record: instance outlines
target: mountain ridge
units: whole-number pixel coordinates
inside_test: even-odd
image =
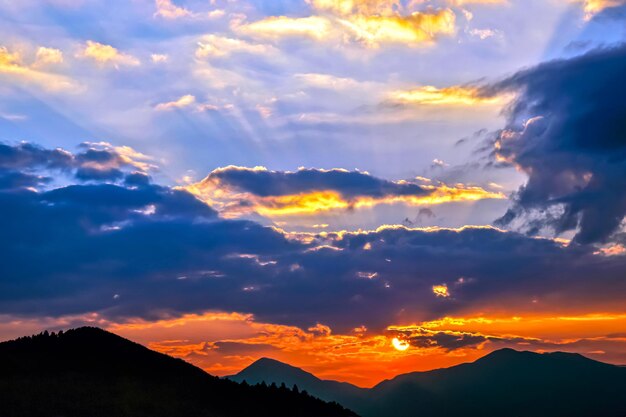
[[[579,354],[563,352],[537,353],[506,348],[491,352],[475,361],[445,368],[401,374],[381,382],[369,389],[354,386],[350,389],[339,390],[333,389],[339,382],[322,380],[305,371],[272,359],[265,359],[257,361],[231,378],[235,380],[249,379],[252,383],[264,379],[278,384],[285,374],[309,376],[300,380],[289,380],[314,395],[329,401],[336,401],[365,417],[409,417],[414,416],[417,409],[423,417],[471,416],[490,417],[589,417],[624,417],[626,413],[626,368],[593,360]]]

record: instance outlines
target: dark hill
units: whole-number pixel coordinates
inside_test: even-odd
[[[255,363],[231,378],[238,380],[245,379],[252,381],[283,382],[304,387],[313,395],[329,400],[334,400],[365,417],[525,417],[626,417],[626,368],[594,361],[577,354],[559,352],[542,354],[503,349],[494,352],[474,362],[443,369],[405,374],[383,382],[368,390],[332,381],[323,381],[304,371],[276,361],[264,359]]]
[[[284,383],[289,387],[296,385],[301,389],[305,390],[316,397],[329,401],[348,401],[353,398],[361,398],[368,391],[348,383],[320,379],[313,375],[299,368],[268,358],[261,358],[237,374],[227,378],[239,382],[245,381],[254,384],[262,382],[279,384]]]
[[[39,335],[0,343],[0,417],[225,417],[282,416],[324,417],[355,416],[336,404],[326,403],[305,393],[297,393],[283,387],[261,385],[251,386],[217,378],[183,361],[150,350],[142,346],[100,329],[85,327],[57,334],[45,332]]]
[[[541,354],[504,349],[492,353],[472,363],[432,371],[406,374],[381,383],[372,389],[371,397],[373,404],[365,415],[372,416],[393,415],[398,417],[419,415],[431,417],[458,416],[505,417],[626,417],[626,369],[591,360],[580,355],[560,352]]]

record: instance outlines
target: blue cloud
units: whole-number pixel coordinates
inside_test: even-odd
[[[306,326],[321,322],[341,331],[363,324],[377,330],[391,324],[479,311],[499,310],[568,312],[597,307],[605,311],[620,310],[626,292],[623,277],[626,261],[623,256],[609,257],[594,254],[593,248],[573,245],[567,248],[551,240],[532,238],[491,228],[436,229],[428,230],[388,227],[369,232],[288,235],[250,221],[235,221],[218,218],[215,211],[187,192],[149,182],[146,174],[130,174],[124,183],[82,183],[37,192],[14,187],[0,192],[0,262],[4,268],[0,280],[0,311],[7,314],[56,316],[96,312],[114,321],[134,317],[152,318],[212,310],[252,313],[261,320]],[[450,294],[446,299],[434,296],[432,286],[446,284]]]
[[[378,178],[366,173],[358,171],[348,171],[340,169],[323,170],[315,169],[299,169],[293,172],[252,169],[231,166],[213,171],[204,181],[212,182],[214,181],[225,187],[232,187],[240,191],[247,192],[263,197],[291,195],[324,190],[334,190],[348,198],[360,196],[376,197],[422,195],[428,195],[430,191],[414,183],[402,182],[394,182]]]

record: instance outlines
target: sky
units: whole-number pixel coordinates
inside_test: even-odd
[[[0,1],[0,341],[38,332],[87,325],[103,327],[161,352],[183,358],[216,375],[230,375],[265,355],[325,377],[368,387],[401,373],[468,362],[502,347],[536,351],[571,351],[609,363],[626,364],[626,107],[622,105],[626,90],[626,1],[617,0],[46,0]]]

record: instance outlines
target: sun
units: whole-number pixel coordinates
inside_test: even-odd
[[[401,340],[397,338],[393,338],[392,341],[392,345],[396,350],[401,351],[406,351],[410,346],[410,344],[406,341]]]

